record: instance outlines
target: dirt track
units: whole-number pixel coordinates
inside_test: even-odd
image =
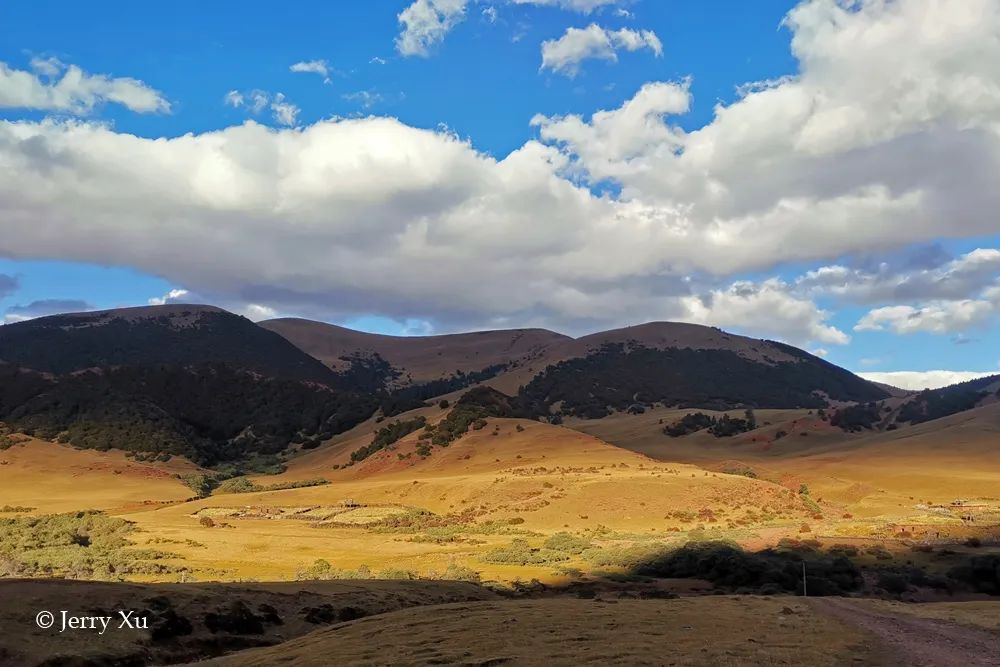
[[[845,623],[872,633],[894,653],[902,665],[917,667],[997,667],[1000,663],[1000,636],[985,631],[946,622],[881,612],[869,609],[845,599],[833,598],[815,598],[809,601],[815,609]]]

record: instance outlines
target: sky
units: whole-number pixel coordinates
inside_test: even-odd
[[[10,323],[57,312],[176,302],[210,302],[256,320],[296,315],[382,333],[413,335],[495,328],[544,327],[574,335],[657,320],[686,321],[790,343],[871,378],[917,389],[1000,372],[1000,0],[704,0],[413,0],[272,5],[258,2],[70,3],[36,0],[0,4],[0,321]]]

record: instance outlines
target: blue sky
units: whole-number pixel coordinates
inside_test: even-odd
[[[997,13],[989,1],[881,2],[655,2],[651,0],[389,0],[375,3],[169,3],[4,3],[0,17],[9,38],[0,43],[0,172],[20,175],[0,196],[0,315],[11,321],[73,306],[98,308],[145,304],[152,299],[205,299],[253,317],[300,314],[379,332],[413,334],[501,326],[545,326],[575,334],[656,319],[683,319],[792,342],[856,371],[998,371],[998,334],[1000,227],[986,181],[1000,117],[989,93],[1000,88],[1000,71],[980,63]],[[948,17],[952,49],[927,32],[932,11]],[[973,82],[978,100],[945,85],[961,75]],[[830,266],[842,271],[837,285],[807,277]]]

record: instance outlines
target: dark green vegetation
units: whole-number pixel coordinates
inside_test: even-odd
[[[346,370],[334,372],[336,379],[335,386],[346,390],[377,395],[382,417],[390,417],[425,406],[430,399],[474,385],[494,377],[507,368],[505,364],[492,365],[478,371],[468,372],[457,370],[451,376],[421,383],[398,386],[402,373],[377,353],[369,353],[340,357],[349,366]]]
[[[123,367],[50,378],[0,365],[0,418],[20,432],[46,439],[56,438],[79,447],[183,455],[204,466],[257,454],[275,454],[286,449],[289,444],[311,438],[324,439],[348,429],[369,417],[376,408],[375,398],[334,391],[326,386],[294,380],[264,377],[222,364],[208,364],[198,367]]]
[[[420,416],[413,419],[393,422],[377,430],[370,445],[355,450],[351,455],[351,461],[356,462],[364,460],[373,454],[392,445],[405,436],[425,426],[426,418]]]
[[[814,552],[804,554],[795,550],[771,549],[755,553],[746,552],[736,545],[725,542],[686,543],[682,548],[663,551],[638,563],[634,569],[636,574],[656,577],[705,579],[720,587],[748,592],[773,593],[802,591],[803,562],[806,567],[806,581],[810,595],[839,595],[859,590],[864,582],[860,569],[846,557],[825,555]]]
[[[149,549],[135,549],[129,539],[136,529],[130,522],[93,511],[32,517],[0,518],[0,577],[35,577],[56,576],[80,579],[118,580],[128,575],[171,573],[178,569],[160,562],[176,555]]]
[[[550,415],[554,404],[561,402],[561,414],[585,418],[602,418],[612,410],[624,410],[636,403],[723,410],[747,407],[761,408],[826,407],[826,400],[815,392],[823,391],[833,400],[860,401],[878,400],[888,396],[883,390],[840,368],[790,346],[772,343],[797,360],[792,362],[757,363],[728,350],[652,349],[638,345],[608,344],[586,357],[571,359],[549,367],[522,389],[519,396],[525,410],[536,415]]]
[[[80,447],[104,450],[112,448],[158,456],[183,455],[204,466],[245,459],[260,454],[277,454],[297,442],[310,447],[369,418],[378,407],[377,397],[342,390],[344,379],[278,335],[243,318],[211,307],[173,306],[46,317],[0,328],[0,382],[0,419],[16,430],[45,439],[56,439]]]
[[[882,419],[881,403],[871,403],[851,405],[838,410],[831,415],[830,420],[831,425],[840,427],[843,431],[855,432],[874,429]]]
[[[151,308],[51,316],[0,327],[0,360],[15,366],[60,375],[86,369],[128,366],[195,366],[203,364],[223,364],[271,377],[335,384],[336,376],[320,362],[303,352],[279,335],[256,325],[248,319],[214,308],[202,306],[169,307]]]
[[[908,422],[916,424],[952,415],[975,407],[990,394],[989,387],[1000,382],[1000,374],[932,390],[924,390],[903,405],[896,418],[898,422]]]
[[[884,401],[861,403],[842,408],[831,414],[830,423],[850,432],[880,429],[892,430],[906,424],[917,424],[954,415],[977,407],[992,394],[1000,396],[1000,390],[993,389],[1000,381],[1000,374],[932,390],[926,389],[912,396],[904,402],[894,414]]]
[[[966,562],[956,566],[948,572],[948,576],[969,586],[975,591],[992,595],[1000,595],[1000,555],[996,554],[975,556],[969,558]]]
[[[258,484],[245,477],[241,476],[228,479],[220,483],[215,489],[215,493],[245,493],[275,491],[318,486],[330,484],[329,480],[322,478],[267,484]]]
[[[729,437],[757,429],[757,422],[752,410],[747,409],[744,418],[732,417],[726,414],[718,418],[712,417],[703,413],[690,413],[664,428],[662,432],[671,437],[679,437],[706,429],[717,438]]]
[[[391,391],[381,399],[380,406],[384,416],[389,417],[413,409],[424,406],[428,400],[446,394],[486,381],[494,377],[506,369],[506,365],[493,365],[480,370],[467,373],[459,370],[449,377],[411,385]]]
[[[470,428],[478,430],[486,426],[488,417],[512,417],[517,415],[516,400],[492,388],[481,386],[469,391],[460,398],[446,417],[435,425],[428,425],[425,432],[421,437],[423,442],[418,447],[418,453],[424,457],[430,454],[430,445],[446,447],[466,433]]]

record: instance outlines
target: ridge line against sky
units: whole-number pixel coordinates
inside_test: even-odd
[[[997,371],[1000,309],[1000,187],[1000,2],[996,0],[890,0],[763,2],[722,13],[645,0],[419,0],[370,7],[293,9],[279,17],[248,14],[237,32],[221,8],[201,8],[198,28],[182,25],[183,6],[153,17],[140,10],[111,17],[64,11],[65,29],[46,30],[46,4],[0,8],[0,17],[24,43],[0,48],[0,307],[8,323],[52,312],[197,298],[258,318],[299,315],[387,333],[425,333],[497,327],[543,326],[576,334],[655,320],[682,320],[790,342],[868,375],[907,369],[917,383],[953,373]],[[119,35],[101,53],[69,27]]]

